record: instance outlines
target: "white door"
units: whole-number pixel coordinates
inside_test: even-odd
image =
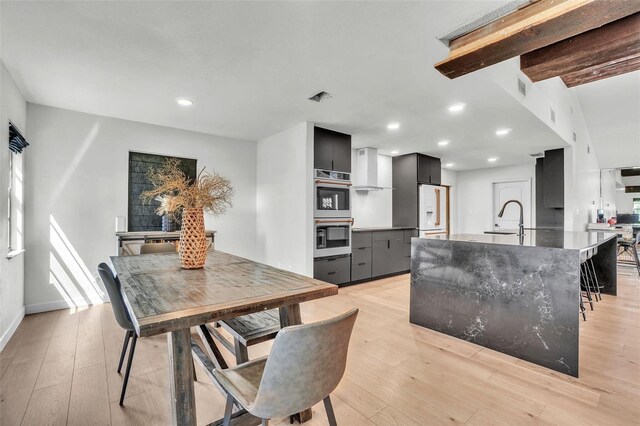
[[[493,223],[495,231],[504,230],[518,230],[520,211],[519,206],[515,203],[509,204],[506,208],[503,217],[499,219],[498,214],[506,202],[510,200],[516,200],[522,202],[524,209],[524,223],[525,227],[532,227],[531,218],[532,203],[531,198],[531,179],[505,182],[497,182],[493,183]]]

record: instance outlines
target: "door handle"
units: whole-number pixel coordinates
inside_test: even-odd
[[[331,272],[328,272],[328,275],[332,275],[336,273],[335,271]]]

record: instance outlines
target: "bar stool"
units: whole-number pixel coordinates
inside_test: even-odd
[[[588,257],[587,263],[586,265],[591,279],[590,281],[592,285],[591,289],[594,294],[595,292],[595,296],[596,301],[602,300],[601,290],[604,286],[600,285],[598,281],[593,261],[593,257],[598,253],[598,247],[594,247],[589,249],[590,253]]]
[[[589,258],[590,253],[591,253],[589,249],[580,251],[580,312],[582,315],[584,320],[586,321],[586,316],[583,299],[585,296],[589,303],[592,311],[593,311],[593,301],[591,293],[591,284],[588,269],[587,263]]]

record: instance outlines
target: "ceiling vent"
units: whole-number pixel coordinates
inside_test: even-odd
[[[308,98],[309,100],[320,103],[321,102],[328,99],[332,98],[331,94],[325,91],[322,91]]]
[[[556,123],[556,115],[555,111],[551,108],[550,109],[550,118],[551,122]]]

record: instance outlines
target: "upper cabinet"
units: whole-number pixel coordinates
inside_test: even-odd
[[[420,154],[413,154],[417,155],[418,169],[418,183],[424,184],[441,185],[441,159]]]
[[[351,135],[346,134],[326,129],[314,127],[314,169],[330,170],[351,173]]]
[[[543,198],[544,206],[548,208],[564,208],[564,149],[559,149],[549,150],[545,151],[542,170],[543,172],[542,180],[543,184]]]

